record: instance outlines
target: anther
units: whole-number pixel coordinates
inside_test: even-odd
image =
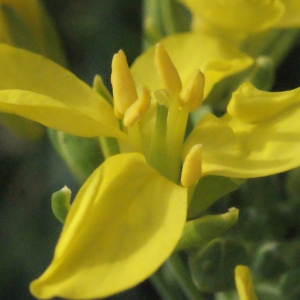
[[[114,55],[112,62],[112,69],[111,80],[113,93],[115,114],[118,118],[122,118],[126,111],[138,98],[134,82],[124,53],[121,49],[119,52]]]
[[[170,90],[174,95],[178,95],[180,92],[182,88],[182,84],[177,70],[164,47],[161,43],[156,44],[155,59],[155,63],[158,75],[162,83],[164,88]]]
[[[182,92],[180,96],[180,106],[184,106],[188,105],[190,113],[196,110],[202,104],[204,97],[204,87],[205,79],[204,75],[200,70],[196,70],[191,78],[188,83],[188,84]]]
[[[197,144],[192,147],[187,155],[183,164],[181,176],[181,182],[183,186],[188,188],[194,185],[201,178],[202,174],[202,146],[201,144]]]
[[[141,92],[141,96],[126,110],[124,117],[123,122],[126,127],[130,127],[135,125],[144,115],[146,113],[150,106],[151,100],[150,90],[148,88],[144,87],[143,88]]]

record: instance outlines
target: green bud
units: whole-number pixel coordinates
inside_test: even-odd
[[[195,189],[188,211],[188,219],[193,219],[200,215],[204,211],[213,204],[216,200],[241,186],[241,185],[245,181],[241,179],[233,179],[225,177],[217,176],[205,176],[199,180]]]
[[[71,190],[65,186],[62,189],[52,194],[51,200],[51,204],[53,213],[58,220],[63,224],[65,220],[67,215],[70,208]]]
[[[219,238],[214,240],[197,252],[192,252],[188,253],[188,263],[193,281],[200,291],[207,292],[216,292],[233,289],[235,285],[234,278],[234,269],[236,265],[247,265],[248,259],[246,250],[243,244],[238,240],[231,238]]]
[[[55,149],[60,155],[66,163],[72,172],[79,182],[84,182],[91,173],[100,165],[103,160],[98,138],[84,138],[75,136],[59,131],[48,129],[48,133],[51,141]]]
[[[199,248],[205,246],[209,242],[218,237],[224,234],[230,227],[234,225],[237,220],[239,210],[233,207],[229,209],[229,212],[223,214],[215,215],[207,215],[196,220],[188,221],[185,226],[182,236],[176,248],[177,251],[194,247],[198,247]]]
[[[283,254],[278,243],[274,242],[267,242],[260,246],[260,247],[257,251],[253,260],[252,267],[252,272],[255,278],[259,280],[272,280],[278,278],[284,272],[288,269],[288,267],[282,255]]]

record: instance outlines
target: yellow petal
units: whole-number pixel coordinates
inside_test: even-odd
[[[230,177],[243,178],[259,177],[279,173],[300,166],[300,104],[299,89],[280,93],[276,93],[259,91],[250,84],[244,84],[234,94],[232,99],[228,107],[228,112],[223,118],[219,119],[211,115],[206,115],[197,125],[185,143],[184,155],[195,144],[201,143],[203,145],[202,158],[202,167],[203,175],[207,174]],[[265,110],[265,118],[262,111]]]
[[[247,266],[239,265],[238,264],[235,268],[235,281],[237,292],[238,292],[239,300],[258,300],[253,287],[251,275],[250,270]]]
[[[1,92],[0,101],[0,111],[8,113],[12,113],[20,115],[29,119],[37,121],[49,127],[77,135],[90,136],[100,135],[120,137],[123,134],[119,131],[117,121],[114,116],[112,107],[98,94],[91,88],[71,73],[53,62],[41,56],[3,44],[0,44],[0,76],[1,80],[0,85]],[[91,124],[94,124],[90,134],[83,133],[79,126],[87,127]],[[46,116],[46,109],[49,109],[49,117]],[[55,118],[55,108],[57,108],[57,115]],[[32,105],[32,109],[28,108]]]
[[[108,159],[93,173],[80,190],[69,212],[51,264],[42,276],[31,283],[31,292],[38,298],[50,298],[56,296],[70,299],[87,299],[105,297],[129,288],[137,284],[152,274],[168,257],[175,247],[180,237],[185,223],[187,206],[187,190],[172,183],[157,173],[154,169],[147,165],[143,156],[137,153],[129,153],[114,156]]]
[[[250,83],[245,83],[241,85],[237,91],[233,93],[231,100],[228,105],[227,110],[228,114],[234,118],[245,121],[243,122],[255,123],[267,121],[275,117],[282,112],[295,104],[299,103],[300,95],[300,88],[292,90],[288,92],[264,92],[257,89]]]
[[[183,0],[183,1],[195,16],[199,17],[210,27],[216,31],[224,32],[228,34],[241,35],[246,35],[256,33],[267,29],[278,22],[284,13],[284,6],[280,0],[241,0],[237,1],[217,0]]]
[[[187,86],[189,81],[196,69],[200,69],[205,75],[205,88],[204,92],[205,96],[209,93],[215,83],[225,77],[243,70],[250,66],[254,60],[240,52],[223,41],[212,36],[199,33],[187,33],[169,36],[161,41],[167,51],[178,72],[182,82],[183,87]],[[163,87],[159,80],[154,63],[154,57],[155,47],[151,47],[134,61],[131,69],[134,79],[138,87],[145,86],[149,87],[153,91]],[[145,66],[147,66],[147,72],[145,72]]]
[[[300,25],[300,1],[298,0],[282,0],[285,6],[285,12],[283,16],[280,20],[276,25],[276,27],[299,27]]]

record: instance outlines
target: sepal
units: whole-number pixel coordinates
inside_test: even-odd
[[[209,207],[216,201],[223,196],[240,187],[246,180],[240,179],[234,179],[226,177],[216,176],[205,176],[199,180],[194,192],[188,211],[188,219],[192,219],[198,216]]]
[[[66,163],[73,174],[77,180],[81,183],[85,181],[88,177],[101,163],[103,159],[99,142],[99,138],[84,138],[75,136],[59,131],[48,129],[48,134],[51,142],[55,149]]]
[[[63,224],[67,216],[69,209],[70,209],[71,191],[68,187],[64,186],[62,189],[52,194],[51,201],[51,205],[53,213],[58,220]]]
[[[187,248],[199,247],[198,248],[205,246],[209,242],[225,233],[226,231],[236,223],[238,216],[239,210],[233,207],[229,209],[229,211],[223,214],[215,215],[207,215],[195,220],[187,222],[186,224],[180,240],[175,250],[189,249]]]

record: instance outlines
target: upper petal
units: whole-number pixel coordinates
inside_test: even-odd
[[[300,25],[300,1],[298,0],[282,0],[285,6],[285,12],[283,16],[280,20],[276,25],[276,27],[299,27]]]
[[[257,90],[252,84],[248,83],[243,85],[234,93],[228,108],[228,113],[220,119],[209,115],[203,118],[198,124],[185,143],[185,152],[193,145],[197,143],[203,143],[203,174],[211,174],[231,177],[244,178],[259,177],[279,173],[300,166],[300,158],[299,154],[300,148],[300,89],[278,93],[266,92]]]
[[[230,34],[245,35],[259,32],[267,29],[277,23],[284,13],[284,6],[281,0],[241,0],[237,1],[215,0],[182,0],[192,12],[196,16],[200,17],[207,24],[215,30]]]
[[[161,41],[178,71],[184,88],[192,76],[196,69],[200,69],[205,75],[205,96],[209,93],[215,83],[225,77],[243,70],[250,66],[254,62],[251,58],[247,56],[220,39],[212,36],[200,33],[186,33],[169,36]],[[131,69],[135,82],[138,87],[147,86],[153,91],[162,87],[157,74],[154,62],[154,55],[155,47],[153,46],[137,58],[133,64]]]
[[[75,129],[71,132],[68,128],[73,126],[70,124],[66,127],[59,125],[63,123],[67,124],[67,119],[76,127],[89,127],[85,122],[89,118],[91,123],[96,123],[98,128],[97,133],[90,134],[87,136],[100,135],[114,136],[118,137],[123,135],[118,129],[118,125],[111,106],[103,98],[87,85],[70,72],[51,61],[41,56],[0,43],[0,76],[1,80],[0,85],[1,92],[0,101],[0,111],[8,113],[13,113],[40,122],[49,127],[77,135],[83,135],[79,130],[78,134]],[[49,108],[50,115],[52,110],[54,114],[57,106],[57,117],[49,118],[45,116],[45,111]],[[58,118],[63,118],[64,113],[66,120],[58,120]],[[29,109],[30,106],[34,106],[34,109]],[[81,119],[82,115],[86,116]]]
[[[51,264],[42,276],[31,284],[31,291],[37,298],[49,298],[56,296],[75,299],[82,298],[86,299],[104,297],[129,288],[137,284],[149,276],[164,262],[174,249],[180,237],[186,220],[187,202],[187,190],[169,181],[160,175],[146,163],[144,157],[137,153],[129,153],[114,156],[106,160],[89,178],[80,190],[69,212]]]

